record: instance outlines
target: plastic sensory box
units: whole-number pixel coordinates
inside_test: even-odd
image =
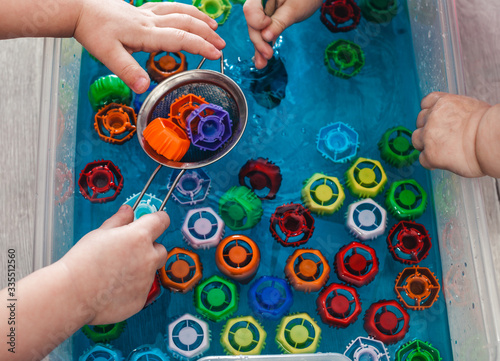
[[[432,177],[443,272],[443,288],[447,303],[447,308],[454,360],[500,360],[500,318],[499,283],[495,278],[490,241],[486,227],[486,219],[479,180],[464,179],[442,171],[433,171]],[[73,225],[73,192],[69,191],[66,195],[68,199],[62,204],[55,201],[56,193],[65,187],[61,182],[61,172],[70,171],[74,174],[74,161],[77,150],[75,139],[81,47],[75,40],[45,39],[40,128],[34,254],[34,270],[47,265],[63,256],[72,245]],[[459,93],[464,92],[455,6],[455,0],[407,0],[412,30],[413,42],[422,95],[437,90]],[[288,358],[292,360],[324,360],[341,361],[347,358],[334,354],[317,354],[313,355],[292,355],[256,356],[259,361]],[[60,142],[61,134],[59,106],[62,102],[66,107],[64,142]],[[72,359],[73,353],[70,342],[65,342],[59,347],[58,354],[68,355],[63,359]],[[222,356],[218,357],[207,357],[207,360],[222,360],[241,359],[241,357]],[[65,168],[57,167],[57,159],[64,159]],[[57,358],[49,355],[49,361]]]

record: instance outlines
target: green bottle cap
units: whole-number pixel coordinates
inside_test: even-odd
[[[386,201],[387,210],[396,218],[400,220],[412,220],[421,216],[425,211],[427,203],[427,195],[423,188],[414,180],[410,179],[411,180],[404,180],[395,182],[392,184],[387,192]]]
[[[397,15],[398,9],[397,0],[363,0],[360,6],[363,16],[368,20],[372,22],[379,23],[388,23]]]
[[[289,315],[283,318],[282,319],[278,327],[276,337],[276,341],[280,349],[281,349],[286,353],[294,354],[299,353],[314,353],[318,347],[321,339],[321,330],[313,318],[306,313],[297,313],[299,314]]]
[[[324,58],[324,62],[328,70],[331,74],[344,79],[351,78],[360,72],[365,63],[364,53],[358,45],[350,41],[344,40],[337,40],[337,41],[330,43],[325,50]]]
[[[193,5],[210,17],[218,22],[219,25],[223,25],[229,16],[232,8],[232,6],[229,0],[194,0]]]
[[[429,343],[417,339],[413,341],[407,343],[401,346],[396,353],[396,361],[441,361],[442,359],[438,350]]]
[[[219,213],[227,226],[234,230],[242,230],[254,227],[261,219],[263,212],[262,203],[252,190],[244,186],[236,186],[229,189],[219,200]]]
[[[86,325],[82,327],[82,332],[91,340],[96,343],[105,343],[109,342],[118,338],[124,330],[126,326],[126,321],[122,321],[114,324],[98,325]]]
[[[235,312],[238,306],[238,297],[236,285],[230,281],[215,275],[203,281],[195,288],[194,301],[197,312],[209,319],[216,322],[226,318]]]
[[[88,95],[92,108],[96,111],[105,105],[112,103],[117,103],[129,106],[132,100],[132,91],[122,80],[115,75],[108,75],[98,79],[91,84]]]
[[[401,126],[400,126],[389,129],[385,132],[381,138],[378,144],[382,159],[394,167],[401,168],[412,164],[419,158],[419,151],[414,148],[411,142],[411,138],[412,132],[406,128]]]

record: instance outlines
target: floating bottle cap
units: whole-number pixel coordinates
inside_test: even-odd
[[[96,111],[106,105],[111,103],[115,103],[127,105],[130,105],[132,100],[132,91],[122,80],[115,75],[107,75],[98,79],[91,84],[88,95],[90,103],[94,111]]]
[[[427,204],[427,195],[423,188],[413,179],[409,179],[395,182],[391,184],[386,196],[386,206],[389,212],[396,218],[402,220],[412,220],[421,216],[425,211]]]
[[[115,350],[111,345],[105,345],[97,344],[85,352],[78,360],[81,361],[95,361],[99,360],[114,361],[122,361],[123,359],[122,354],[119,350]]]
[[[143,345],[135,349],[131,352],[127,358],[127,361],[170,361],[170,358],[158,348],[147,345]]]
[[[329,73],[343,79],[348,79],[358,74],[364,66],[365,62],[364,53],[358,45],[352,42],[345,40],[337,40],[337,41],[330,43],[325,50],[324,58],[324,62],[327,67]]]
[[[307,208],[312,211],[321,215],[326,214],[332,214],[339,210],[343,203],[345,198],[345,194],[339,180],[335,177],[330,177],[316,172],[312,177],[307,180],[301,192],[302,199]]]
[[[116,323],[112,324],[100,325],[86,325],[81,328],[82,332],[91,340],[95,343],[106,343],[116,339],[122,334],[127,324],[126,321]]]
[[[382,342],[369,337],[359,337],[352,341],[349,345],[344,353],[344,355],[350,358],[351,360],[356,361],[370,360],[375,361],[390,361],[390,358],[388,350]]]
[[[154,213],[158,211],[161,205],[162,201],[157,198],[152,194],[144,194],[144,195],[139,204],[134,212],[134,220],[138,219],[144,215]],[[136,193],[129,197],[124,203],[132,207],[137,199],[140,193]]]
[[[364,0],[361,5],[361,10],[364,17],[369,21],[376,23],[388,23],[397,15],[398,11],[398,6],[396,0]]]
[[[224,233],[224,223],[217,213],[210,207],[206,207],[204,208],[192,209],[188,211],[181,231],[187,243],[196,249],[207,249],[218,245]]]
[[[173,102],[170,107],[170,117],[183,129],[187,130],[187,119],[190,114],[195,110],[199,108],[203,104],[208,104],[203,97],[200,97],[194,94],[190,93],[180,97]]]
[[[238,295],[236,285],[230,281],[215,275],[205,280],[196,287],[195,292],[195,307],[198,312],[205,317],[215,322],[225,319],[235,312],[238,306]]]
[[[160,280],[158,274],[156,274],[151,288],[148,294],[146,302],[144,306],[144,308],[145,308],[155,302],[157,299],[162,293],[161,285]]]
[[[197,169],[187,169],[179,180],[172,194],[173,199],[178,203],[184,205],[194,205],[204,201],[209,193],[211,184],[211,179],[208,175],[201,167]],[[177,169],[171,173],[168,188],[170,188],[181,171]]]
[[[239,181],[242,186],[246,186],[252,190],[261,199],[274,199],[281,185],[282,177],[279,167],[267,159],[261,158],[257,158],[256,160],[252,159],[246,162],[239,172]]]
[[[168,159],[174,161],[180,161],[187,152],[190,146],[190,141],[184,130],[177,125],[169,118],[156,118],[150,123],[146,127],[143,132],[144,140],[154,151]]]
[[[262,326],[251,316],[233,318],[228,320],[222,331],[220,341],[227,354],[236,355],[257,355],[261,353],[265,345],[266,333]]]
[[[387,176],[379,161],[369,159],[360,157],[349,169],[346,173],[346,184],[353,195],[365,198],[371,197],[372,198],[379,194],[383,189],[387,181]]]
[[[262,317],[276,320],[282,318],[289,310],[293,302],[293,294],[291,289],[287,282],[283,279],[271,276],[263,276],[254,282],[248,292],[248,299],[249,305],[253,312],[260,317]]]
[[[355,29],[360,22],[361,14],[360,9],[353,0],[327,0],[322,4],[320,18],[324,25],[333,33],[346,32]]]
[[[442,359],[440,355],[440,352],[429,343],[417,339],[402,345],[396,353],[395,361],[441,361]]]
[[[218,25],[223,25],[229,16],[232,8],[232,6],[229,0],[194,0],[193,5],[197,7],[201,11],[213,19],[217,21]]]
[[[173,353],[175,358],[187,360],[191,360],[199,357],[210,348],[210,334],[208,324],[204,321],[199,319],[188,313],[187,313],[169,324],[168,329],[168,349]]]
[[[351,204],[348,209],[347,216],[347,222],[346,224],[351,233],[357,238],[363,241],[374,239],[384,234],[387,222],[387,215],[385,209],[383,208],[371,199],[366,199]]]
[[[226,238],[220,242],[216,250],[215,259],[217,267],[222,273],[228,277],[245,283],[251,280],[257,271],[260,264],[260,251],[256,243],[248,237],[241,235],[233,235]]]
[[[335,264],[336,272],[340,280],[358,287],[366,285],[372,282],[379,270],[377,257],[374,249],[361,243],[354,241],[347,245],[342,247],[336,255]]]
[[[94,127],[100,138],[104,141],[113,144],[122,144],[131,139],[136,131],[136,115],[133,108],[123,105],[115,103],[110,103],[99,110],[95,116]]]
[[[331,326],[340,328],[344,328],[355,322],[361,311],[361,304],[359,296],[354,288],[345,285],[334,283],[322,290],[317,299],[317,311],[323,322]]]
[[[179,73],[183,71],[187,70],[188,65],[184,54],[180,52],[155,52],[151,53],[147,61],[146,66],[147,71],[152,80],[159,83],[171,76]]]
[[[401,126],[400,126],[389,129],[385,132],[379,142],[378,145],[383,160],[395,167],[400,168],[413,164],[419,158],[419,151],[414,148],[411,141],[412,132],[406,128]]]
[[[272,235],[278,242],[284,246],[290,246],[295,247],[305,243],[311,238],[314,230],[314,219],[310,213],[310,211],[299,204],[292,203],[287,205],[279,206],[272,215],[270,221],[270,230]]]
[[[119,169],[112,161],[104,160],[88,163],[81,172],[78,182],[81,194],[92,203],[104,203],[115,199],[118,195],[123,187],[123,177]]]
[[[309,249],[298,249],[287,260],[285,268],[285,274],[287,279],[296,290],[306,292],[314,292],[320,290],[325,285],[329,278],[330,268],[327,261],[319,250]]]
[[[262,202],[251,190],[243,186],[236,186],[229,189],[219,200],[219,213],[227,226],[234,230],[234,231],[248,229],[254,227],[260,220],[263,213]]]
[[[364,321],[364,327],[370,336],[372,336],[386,344],[393,344],[403,339],[407,332],[408,332],[410,319],[408,314],[402,306],[396,300],[382,300],[371,305],[365,314]]]
[[[186,120],[186,127],[188,135],[191,140],[193,145],[204,151],[216,151],[224,145],[232,135],[232,122],[229,116],[229,113],[220,106],[213,104],[201,104],[198,108],[194,109],[189,115]]]
[[[169,251],[166,264],[158,270],[159,277],[161,282],[164,287],[170,289],[171,291],[185,293],[191,290],[202,278],[202,266],[198,255],[195,253],[182,248],[176,247]]]
[[[438,279],[428,268],[415,266],[406,268],[396,277],[395,288],[398,298],[406,308],[414,310],[421,310],[430,308],[439,297],[440,285]]]
[[[425,227],[421,224],[410,221],[400,221],[389,232],[387,239],[388,248],[394,259],[405,264],[416,264],[426,258],[432,246],[431,239]]]
[[[294,354],[299,353],[315,353],[321,339],[321,330],[314,320],[306,313],[297,313],[299,314],[290,315],[283,318],[280,323],[277,330],[276,341],[279,347],[286,353]]]
[[[318,134],[317,143],[317,149],[325,158],[337,163],[343,163],[352,159],[356,154],[357,149],[359,146],[358,133],[349,126],[342,122],[335,122],[337,123],[330,124],[321,128]]]

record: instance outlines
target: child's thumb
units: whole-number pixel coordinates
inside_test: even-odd
[[[276,10],[275,14],[271,17],[272,23],[266,28],[262,32],[262,36],[265,41],[270,42],[274,42],[278,37],[286,28],[290,26],[295,22],[295,18],[293,12],[289,8],[285,6],[281,6]]]

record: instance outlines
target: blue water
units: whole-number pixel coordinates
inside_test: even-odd
[[[202,203],[193,207],[211,206],[217,211],[219,197],[231,187],[238,184],[238,170],[250,159],[260,157],[269,158],[281,168],[283,182],[275,200],[263,200],[264,214],[259,224],[250,230],[235,233],[226,226],[226,235],[241,233],[254,239],[263,251],[260,267],[256,277],[271,275],[284,278],[284,264],[295,249],[283,247],[273,239],[269,230],[269,220],[276,207],[292,202],[301,203],[300,192],[303,181],[318,171],[338,177],[345,186],[344,175],[350,164],[336,164],[322,157],[316,148],[316,138],[320,128],[330,123],[342,121],[358,131],[360,144],[357,155],[381,161],[376,143],[388,128],[399,125],[414,129],[420,101],[408,16],[403,7],[391,24],[381,26],[362,19],[357,29],[349,33],[333,34],[320,22],[318,12],[306,21],[287,30],[280,41],[278,52],[289,74],[285,97],[278,106],[268,110],[270,103],[258,104],[251,93],[249,79],[242,73],[253,54],[240,5],[233,5],[233,10],[227,22],[218,31],[226,41],[226,73],[240,83],[248,101],[249,111],[248,127],[240,143],[222,161],[204,168],[212,180],[210,194]],[[112,215],[127,198],[140,191],[150,174],[157,166],[142,150],[136,138],[120,146],[102,142],[93,129],[93,113],[87,97],[90,84],[100,76],[109,74],[109,70],[95,62],[84,51],[80,82],[76,157],[77,181],[79,172],[87,163],[100,159],[112,160],[120,169],[124,177],[124,187],[115,201],[95,205],[78,194],[75,198],[75,242]],[[406,266],[394,261],[387,248],[385,237],[397,220],[390,216],[385,235],[366,243],[375,249],[380,263],[380,272],[372,283],[358,289],[363,311],[356,322],[345,329],[334,329],[322,323],[315,309],[316,293],[294,292],[294,301],[290,312],[308,312],[322,328],[322,340],[317,352],[344,352],[348,344],[358,336],[368,336],[362,325],[364,313],[372,303],[384,299],[396,299],[394,280]],[[166,351],[163,339],[170,321],[187,312],[197,315],[192,302],[193,292],[176,295],[166,290],[154,304],[128,320],[128,325],[121,337],[110,343],[126,355],[142,344],[153,344]],[[439,349],[444,360],[452,360],[445,300],[441,291],[439,299],[429,310],[408,312],[411,320],[409,332],[402,341],[388,347],[392,359],[400,345],[416,338],[430,342]],[[339,281],[333,267],[334,258],[340,247],[354,240],[346,230],[344,216],[349,204],[357,200],[346,188],[346,199],[340,211],[330,216],[314,215],[316,229],[305,247],[320,249],[332,268],[328,284]],[[323,52],[328,44],[339,39],[351,40],[360,45],[365,54],[366,64],[359,74],[351,79],[345,80],[330,75],[323,63]],[[158,240],[168,249],[178,246],[187,248],[179,229],[190,206],[180,206],[171,199],[166,207],[171,219],[171,226]],[[425,214],[416,221],[426,226],[434,243],[428,257],[419,264],[431,269],[440,281],[442,277],[432,196]],[[418,164],[398,170],[382,162],[390,183],[405,178],[415,178],[431,196],[430,174]],[[213,262],[215,249],[196,251],[202,259],[204,279],[220,273]],[[209,322],[213,345],[205,355],[223,355],[224,351],[219,343],[219,336],[225,322]],[[166,193],[171,171],[163,168],[149,191],[161,199]],[[264,353],[280,353],[274,339],[279,321],[263,321],[268,336]],[[79,331],[74,337],[75,359],[93,344]],[[249,285],[239,284],[240,298],[238,310],[234,316],[252,314],[245,299]],[[195,68],[200,60],[197,56],[188,55],[189,70]],[[207,62],[204,67],[218,70],[219,62]],[[135,54],[144,67],[148,54]],[[385,198],[383,192],[374,199],[383,206]]]

